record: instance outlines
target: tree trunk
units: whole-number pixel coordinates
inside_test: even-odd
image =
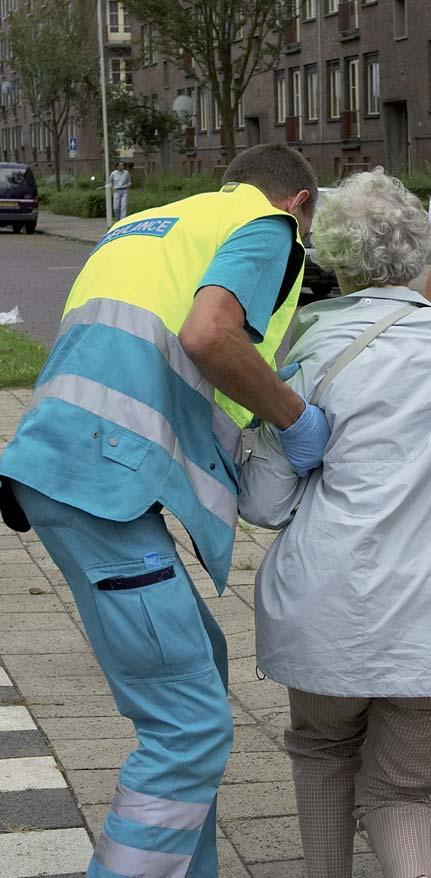
[[[56,187],[59,192],[61,190],[60,167],[60,139],[57,128],[55,125],[53,134],[54,148],[54,163],[55,175]]]
[[[226,159],[228,164],[235,157],[236,153],[234,122],[234,115],[232,109],[230,92],[223,91],[223,105],[221,108],[221,116],[224,133],[224,146],[226,154]]]

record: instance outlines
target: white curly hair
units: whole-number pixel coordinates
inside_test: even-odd
[[[419,199],[405,188],[401,181],[384,173],[383,167],[372,171],[355,174],[344,181],[333,191],[326,193],[313,221],[312,237],[318,264],[325,270],[333,269],[348,281],[361,288],[369,286],[406,285],[421,273],[431,249],[431,234],[428,216]]]

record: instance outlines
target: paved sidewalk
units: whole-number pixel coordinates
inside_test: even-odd
[[[0,809],[0,874],[8,878],[29,878],[43,874],[55,878],[80,878],[90,853],[90,839],[96,837],[113,794],[118,768],[135,743],[132,724],[118,715],[108,687],[87,642],[69,588],[34,533],[15,535],[0,523],[0,650],[0,770],[0,791],[5,803]],[[235,743],[219,798],[219,828],[220,878],[305,878],[290,763],[283,749],[283,730],[289,713],[285,688],[268,681],[258,682],[255,673],[253,616],[253,583],[255,571],[274,534],[242,523],[238,530],[229,587],[221,600],[195,558],[187,535],[172,517],[168,523],[175,535],[181,557],[226,634],[230,652],[230,694],[235,720]],[[0,450],[10,438],[29,398],[29,391],[0,391]],[[382,875],[364,841],[358,837],[354,878],[375,878]]]
[[[65,216],[53,214],[47,211],[41,210],[39,214],[37,230],[41,233],[69,239],[82,241],[88,243],[97,243],[107,229],[106,219],[88,219],[71,216]]]

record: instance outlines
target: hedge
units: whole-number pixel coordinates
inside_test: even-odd
[[[220,180],[215,176],[206,174],[192,177],[184,177],[171,174],[160,177],[151,178],[143,183],[141,188],[130,189],[128,204],[128,214],[133,213],[149,208],[160,206],[201,192],[212,191],[220,188]],[[39,203],[55,214],[92,218],[105,216],[105,194],[103,189],[98,188],[93,190],[64,188],[59,192],[51,187],[41,184],[39,188]]]

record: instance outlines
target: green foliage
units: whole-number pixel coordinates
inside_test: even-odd
[[[128,213],[134,213],[149,208],[159,206],[203,192],[214,191],[220,188],[220,183],[216,176],[208,174],[197,175],[192,177],[186,177],[174,174],[167,174],[162,176],[152,177],[144,181],[141,187],[133,189],[129,192]],[[86,189],[66,190],[58,192],[54,189],[41,185],[39,189],[39,202],[50,211],[62,215],[78,216],[86,218],[105,217],[105,195],[103,190],[97,189],[90,191]]]
[[[228,161],[235,155],[235,116],[241,98],[251,78],[255,73],[270,69],[278,62],[281,46],[281,36],[286,12],[281,12],[283,4],[267,0],[195,0],[191,5],[180,0],[125,0],[125,5],[131,13],[139,18],[157,34],[158,49],[178,65],[181,50],[182,63],[188,76],[203,85],[209,84],[220,111]],[[146,47],[142,46],[143,63],[148,63]]]
[[[47,357],[47,351],[43,346],[28,336],[18,331],[9,330],[4,327],[0,327],[0,387],[31,387],[35,382]]]
[[[159,147],[168,134],[177,130],[178,122],[175,116],[158,107],[148,98],[137,96],[124,87],[112,87],[108,88],[108,113],[112,143],[115,147],[116,143],[121,142],[127,148],[137,145],[141,147],[145,153],[150,153]],[[99,128],[102,121],[99,117]]]
[[[428,209],[428,206],[431,193],[431,163],[426,163],[422,168],[410,174],[403,172],[394,175],[399,177],[407,188],[420,198],[424,206]]]

